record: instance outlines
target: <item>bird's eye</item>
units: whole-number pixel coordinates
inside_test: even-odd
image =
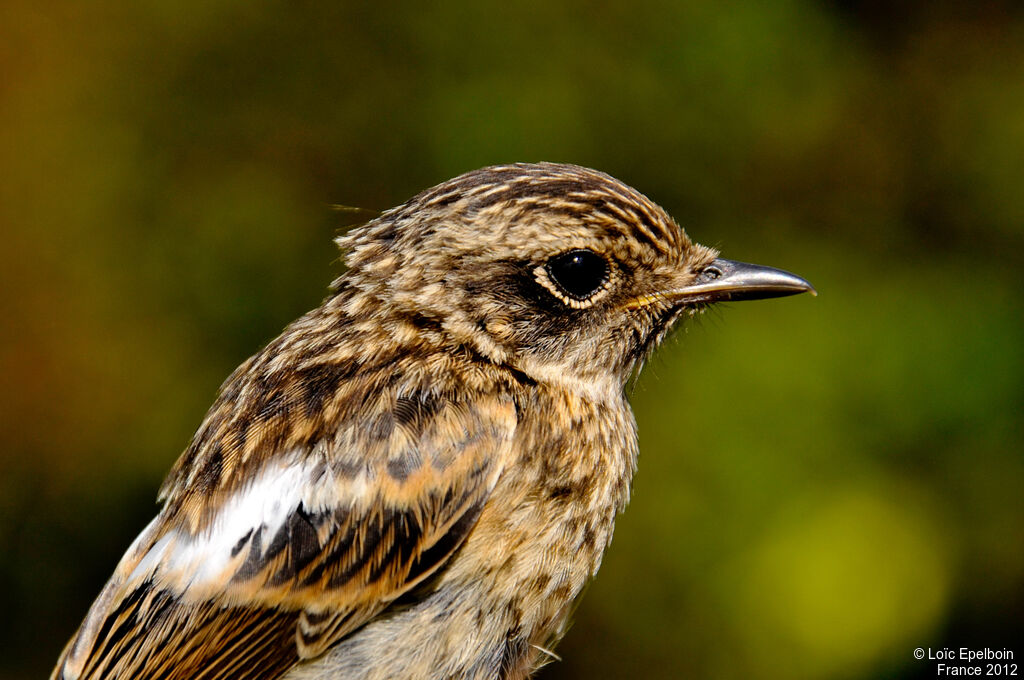
[[[592,251],[584,249],[576,249],[554,257],[547,263],[547,273],[551,280],[558,285],[567,296],[578,301],[587,299],[602,288],[609,276],[609,265],[605,259]]]

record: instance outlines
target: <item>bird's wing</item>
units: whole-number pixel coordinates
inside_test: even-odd
[[[505,397],[488,395],[460,401],[435,398],[428,406],[415,397],[383,398],[376,419],[338,428],[330,437],[297,450],[269,457],[255,475],[205,511],[210,517],[195,531],[172,512],[172,501],[130,548],[63,655],[52,677],[73,680],[160,678],[166,680],[246,677],[261,680],[276,678],[300,660],[316,656],[435,572],[455,551],[474,524],[503,467],[516,421],[514,405]],[[417,417],[418,406],[430,412]]]

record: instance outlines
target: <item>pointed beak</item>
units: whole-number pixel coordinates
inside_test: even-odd
[[[667,296],[679,301],[699,303],[739,300],[749,300],[788,296],[806,292],[817,295],[813,286],[803,278],[779,269],[718,258],[714,260],[701,271],[693,282],[684,287],[666,292]]]

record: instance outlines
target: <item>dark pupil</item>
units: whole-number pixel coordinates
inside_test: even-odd
[[[571,251],[555,257],[550,260],[547,267],[550,278],[562,288],[569,296],[578,300],[584,300],[596,292],[606,280],[608,272],[607,262],[600,256],[591,251],[581,249]]]

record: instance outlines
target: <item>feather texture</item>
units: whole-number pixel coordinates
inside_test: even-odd
[[[478,517],[501,470],[515,426],[515,409],[509,399],[487,394],[456,398],[410,393],[407,385],[382,386],[375,398],[389,427],[366,428],[338,422],[333,440],[310,442],[306,449],[269,457],[257,475],[228,494],[210,497],[220,505],[201,509],[208,522],[193,534],[173,511],[164,511],[144,533],[122,561],[53,677],[83,680],[97,678],[224,678],[231,677],[274,678],[301,659],[315,656],[435,572],[460,545]],[[353,466],[337,448],[341,442],[361,452],[381,452]],[[426,409],[432,417],[418,417]]]

